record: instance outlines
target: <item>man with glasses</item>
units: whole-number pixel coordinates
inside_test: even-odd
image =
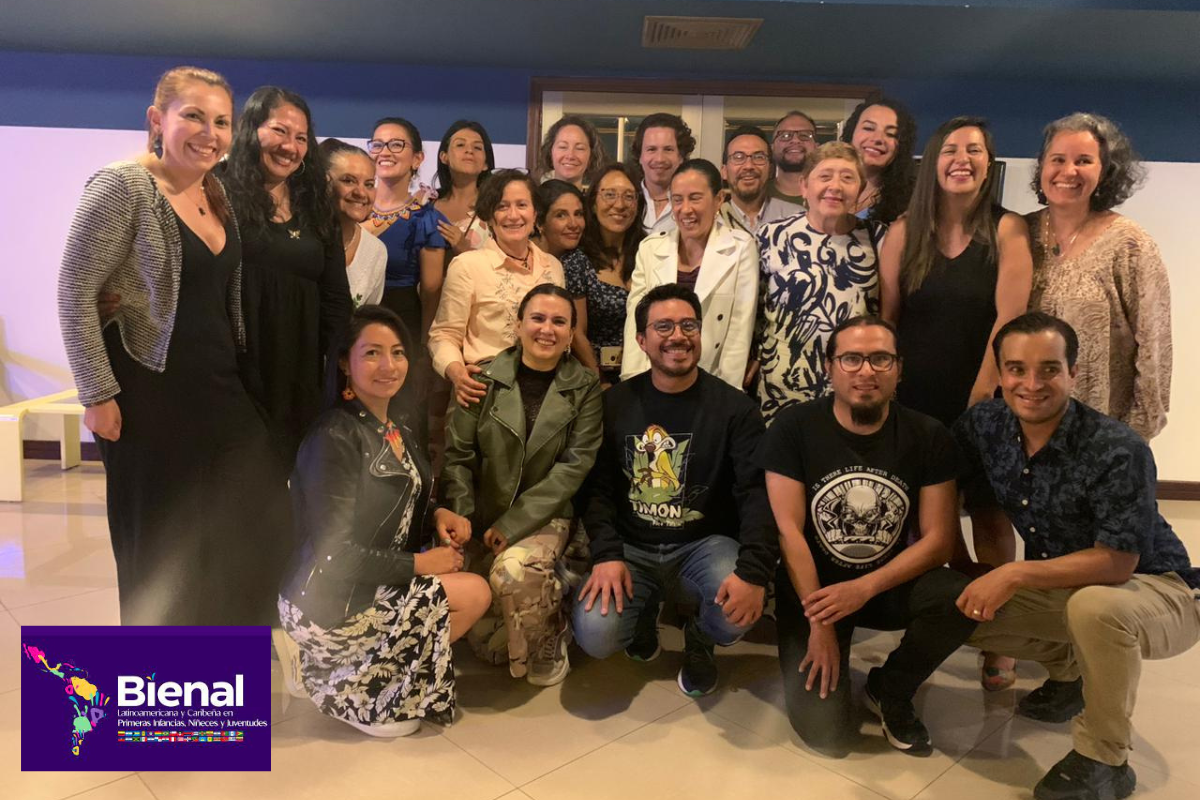
[[[693,291],[675,283],[652,288],[635,307],[636,339],[649,358],[651,369],[616,385],[604,394],[604,438],[588,487],[584,520],[594,562],[573,610],[575,639],[590,656],[604,658],[623,648],[630,658],[649,662],[660,654],[656,624],[660,599],[684,601],[698,610],[684,625],[684,658],[676,680],[683,693],[695,697],[712,693],[718,680],[713,644],[733,645],[762,615],[764,589],[778,558],[777,539],[760,470],[752,463],[764,426],[754,400],[698,367],[701,345],[701,303]]]
[[[833,394],[782,410],[761,443],[756,461],[766,472],[766,486],[780,535],[783,563],[776,578],[779,651],[790,724],[810,747],[837,757],[850,751],[858,727],[850,697],[849,651],[855,627],[906,631],[899,646],[866,679],[865,703],[882,720],[884,736],[894,748],[920,756],[932,752],[930,737],[912,702],[918,688],[971,634],[976,624],[954,604],[969,579],[945,567],[958,537],[955,441],[939,421],[893,402],[901,371],[895,329],[880,317],[858,315],[835,327],[825,352]]]
[[[754,126],[742,126],[733,131],[728,138],[722,159],[721,174],[729,188],[729,197],[723,202],[719,213],[728,225],[754,236],[760,225],[795,215],[804,210],[800,204],[768,196],[767,187],[772,165],[771,145],[762,131]]]
[[[775,169],[774,178],[768,183],[767,192],[770,197],[796,204],[803,204],[801,185],[804,161],[817,147],[815,122],[810,116],[800,110],[792,110],[777,122],[772,135],[772,152]]]

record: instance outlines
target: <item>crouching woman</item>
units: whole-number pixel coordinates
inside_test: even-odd
[[[289,690],[301,689],[324,713],[372,736],[393,737],[415,733],[422,719],[449,725],[455,709],[455,684],[450,644],[469,630],[492,600],[485,581],[462,570],[462,545],[470,536],[470,522],[446,509],[431,507],[431,468],[405,421],[404,396],[398,397],[407,377],[412,339],[397,315],[381,306],[367,305],[356,310],[329,366],[330,407],[314,424],[302,443],[290,485],[300,546],[285,579],[278,605],[283,628],[290,637],[276,637],[292,650],[283,661]],[[431,542],[435,528],[439,544],[423,550]]]
[[[594,463],[601,438],[602,404],[598,376],[568,353],[576,322],[574,298],[558,285],[540,284],[526,293],[517,310],[518,342],[483,364],[478,379],[487,386],[482,402],[452,411],[446,437],[446,462],[440,485],[441,501],[454,512],[470,518],[474,529],[484,534],[467,549],[471,570],[488,575],[497,614],[478,625],[468,640],[477,654],[495,664],[508,660],[511,675],[542,687],[560,682],[569,670],[567,617],[562,610],[564,587],[555,570],[567,544],[574,497]]]

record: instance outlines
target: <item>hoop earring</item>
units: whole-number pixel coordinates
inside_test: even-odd
[[[304,174],[306,167],[306,163],[303,159],[301,162],[301,167],[294,173],[298,176]]]

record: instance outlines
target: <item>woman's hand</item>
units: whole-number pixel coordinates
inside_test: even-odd
[[[462,246],[466,237],[464,232],[455,225],[447,221],[438,221],[438,230],[447,243],[451,251],[457,255],[463,252]]]
[[[480,402],[486,394],[487,387],[482,383],[473,379],[473,376],[482,372],[482,368],[473,364],[469,365],[457,362],[448,366],[446,372],[446,377],[454,386],[456,400],[464,409],[470,404]]]
[[[494,528],[489,528],[484,535],[484,543],[494,554],[498,554],[508,547],[508,541],[504,534]]]
[[[440,546],[414,555],[414,571],[419,575],[437,575],[461,571],[464,561],[464,557],[462,551],[451,546]]]
[[[112,317],[120,307],[121,295],[111,292],[101,291],[98,295],[96,304],[98,315],[101,321],[106,321]]]
[[[471,537],[472,530],[470,520],[446,508],[437,508],[434,513],[435,525],[439,539],[443,544],[448,545],[460,550]]]
[[[110,441],[117,441],[120,437],[122,422],[121,412],[115,399],[109,400],[86,408],[84,414],[84,422],[87,428],[95,435]]]

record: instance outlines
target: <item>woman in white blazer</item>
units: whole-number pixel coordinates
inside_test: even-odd
[[[700,367],[740,390],[745,382],[755,324],[758,293],[758,254],[756,242],[748,233],[730,228],[718,217],[721,181],[718,169],[704,158],[684,161],[670,183],[670,198],[677,229],[648,236],[639,246],[628,299],[621,376],[624,380],[649,368],[648,358],[637,343],[634,310],[642,296],[654,287],[669,283],[679,283],[695,290],[703,308]]]

